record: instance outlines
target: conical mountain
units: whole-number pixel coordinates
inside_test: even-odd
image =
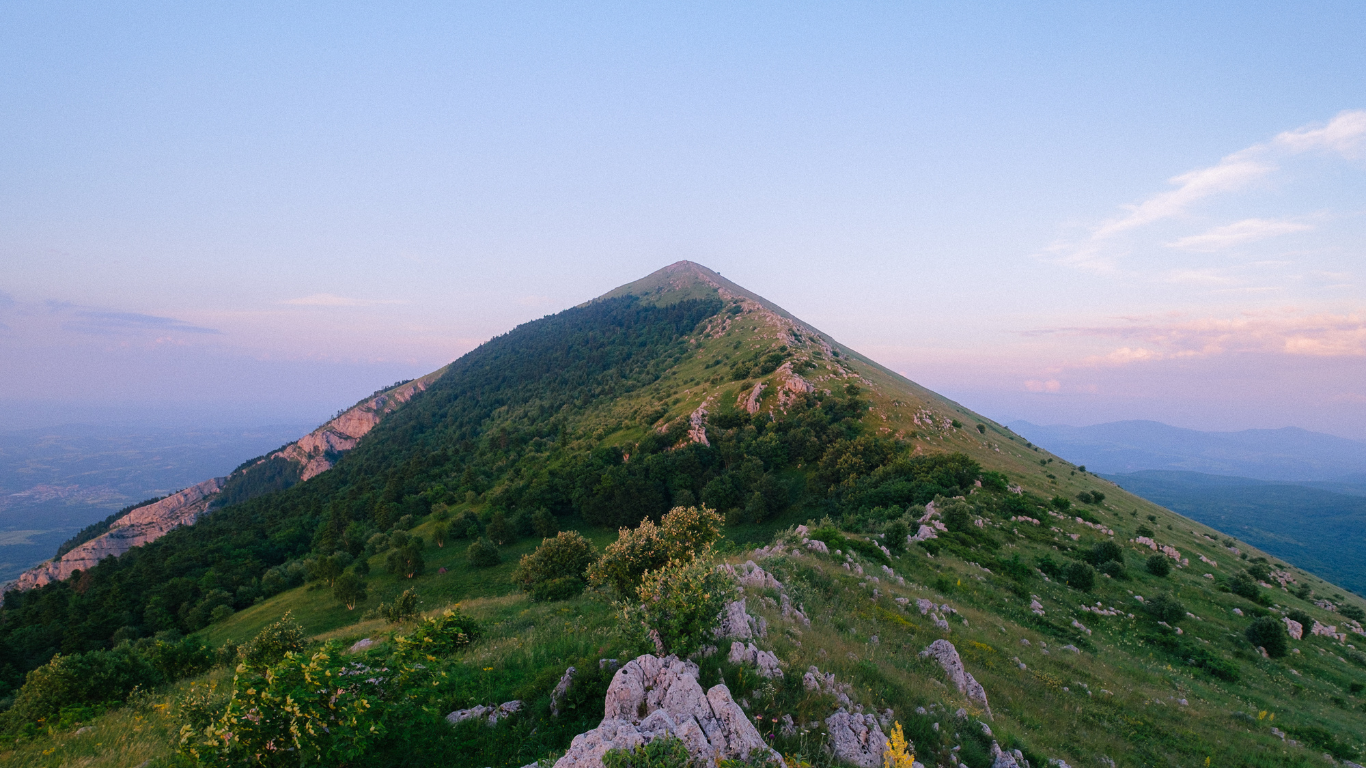
[[[598,768],[602,750],[674,733],[705,763],[730,755],[726,734],[759,738],[814,765],[881,765],[891,726],[899,722],[921,763],[991,768],[1031,765],[1306,765],[1360,758],[1366,666],[1361,599],[1303,571],[1130,494],[851,350],[772,303],[698,265],[681,261],[584,304],[518,327],[452,362],[316,478],[216,509],[156,540],[30,592],[9,594],[0,616],[0,674],[16,701],[0,724],[6,733],[37,733],[69,711],[121,701],[139,684],[167,705],[138,716],[205,755],[244,760],[279,748],[228,754],[273,719],[270,701],[313,702],[347,728],[298,726],[292,743],[355,765],[521,765],[560,758],[559,768]],[[711,551],[744,587],[743,599],[702,617],[680,596],[709,577],[678,560],[646,591],[613,591],[611,578],[584,592],[587,542],[601,552],[627,528],[697,505],[721,512],[725,536]],[[288,613],[320,647],[279,662],[269,678],[215,664],[211,647],[264,635],[243,660],[290,635],[274,623]],[[666,668],[647,660],[610,672],[641,653],[709,645],[689,664],[668,666],[671,684],[706,696],[645,695]],[[83,738],[53,725],[52,735],[12,753],[21,765],[91,753]],[[362,686],[280,688],[288,680],[349,679],[363,671],[379,705],[346,703]],[[457,603],[460,611],[418,626],[402,622],[407,592],[432,611]],[[617,566],[645,563],[648,524],[614,548]],[[170,762],[176,739],[122,745],[117,754]],[[202,681],[265,709],[212,709]],[[48,684],[75,673],[98,680],[108,666],[108,685]],[[558,530],[568,533],[524,567],[518,563]],[[92,726],[117,730],[118,709]]]

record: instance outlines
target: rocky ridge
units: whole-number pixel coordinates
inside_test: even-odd
[[[88,570],[105,558],[118,556],[135,547],[154,541],[178,526],[192,524],[209,509],[231,476],[207,480],[148,505],[134,509],[110,525],[109,530],[61,556],[37,565],[21,574],[7,589],[28,590],[69,578],[78,571]],[[431,385],[444,372],[444,368],[425,376],[379,392],[341,413],[309,434],[256,462],[253,467],[271,459],[282,458],[299,466],[300,481],[306,481],[331,468],[339,456],[355,447],[361,438],[383,419]],[[249,471],[251,466],[236,471]]]

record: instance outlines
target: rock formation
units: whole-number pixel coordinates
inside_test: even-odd
[[[154,541],[178,526],[192,524],[205,513],[231,476],[205,481],[151,504],[133,510],[113,523],[106,532],[59,557],[36,566],[20,575],[13,588],[26,590],[69,578],[76,570],[88,570],[104,558],[119,556],[133,547]],[[338,455],[350,450],[382,419],[428,387],[444,372],[445,368],[377,394],[362,401],[302,438],[261,460],[258,464],[273,458],[282,458],[300,466],[300,480],[305,482],[332,467]]]
[[[719,760],[745,758],[755,749],[765,750],[773,759],[779,759],[733,699],[725,685],[719,684],[704,693],[698,681],[697,665],[673,656],[662,658],[647,654],[628,662],[617,671],[606,693],[604,719],[598,727],[575,737],[565,755],[555,763],[555,768],[603,768],[603,754],[613,749],[631,749],[670,734],[685,743],[695,765],[716,768]]]
[[[860,768],[880,768],[883,764],[883,755],[887,741],[876,718],[872,715],[852,714],[841,708],[825,720],[830,740],[830,746],[836,758]]]
[[[113,523],[105,533],[74,548],[61,557],[38,565],[20,575],[15,588],[26,590],[68,578],[77,570],[88,570],[107,557],[115,557],[132,548],[157,539],[176,527],[193,523],[207,508],[224,483],[226,478],[215,478],[190,487],[156,502],[133,510]]]
[[[781,668],[781,662],[773,653],[760,650],[752,643],[747,644],[736,641],[731,644],[728,660],[733,664],[750,664],[758,667],[759,673],[762,677],[783,679],[784,674]]]
[[[923,658],[930,658],[938,662],[959,692],[965,694],[969,700],[981,706],[991,718],[991,713],[984,688],[966,670],[954,645],[946,640],[941,639],[933,642],[918,655]]]

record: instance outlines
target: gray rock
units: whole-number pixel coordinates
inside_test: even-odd
[[[673,656],[662,658],[647,654],[625,664],[615,675],[605,698],[603,722],[596,728],[575,737],[565,755],[555,763],[555,768],[602,768],[602,755],[613,748],[631,749],[666,735],[677,737],[686,745],[695,764],[715,768],[719,760],[744,758],[754,749],[761,749],[774,759],[778,758],[732,698],[725,685],[717,685],[704,693],[698,682],[696,665]]]
[[[918,655],[923,658],[931,658],[938,662],[959,692],[965,694],[969,700],[983,707],[990,719],[992,715],[984,689],[963,666],[961,659],[953,644],[946,640],[941,639],[933,642]]]
[[[742,599],[728,603],[723,610],[720,623],[713,631],[714,636],[719,639],[735,639],[746,640],[758,637],[765,637],[767,624],[763,617],[754,617],[747,613],[746,606],[746,599]]]
[[[870,715],[852,714],[841,708],[824,721],[830,738],[830,745],[836,758],[860,768],[880,768],[885,747],[887,742],[876,717]]]
[[[569,691],[572,685],[573,678],[576,672],[576,667],[570,666],[565,671],[552,693],[550,705],[552,716],[558,716],[560,712],[559,707],[560,702]]]
[[[357,653],[365,650],[375,644],[374,640],[370,638],[364,638],[353,644],[349,649],[349,653]]]
[[[1283,620],[1286,626],[1287,631],[1290,637],[1297,640],[1302,639],[1303,633],[1303,625],[1299,622],[1293,620],[1285,616]]]
[[[993,741],[990,754],[993,760],[991,764],[991,768],[1023,768],[1011,753],[1002,750],[997,742]]]
[[[453,725],[473,719],[486,719],[487,725],[493,726],[500,720],[508,717],[520,710],[522,703],[519,699],[496,706],[490,705],[477,705],[472,708],[454,711],[446,716],[447,722]]]
[[[752,643],[746,644],[736,641],[732,643],[728,659],[733,664],[751,664],[758,667],[760,675],[766,678],[772,678],[782,679],[784,674],[781,668],[782,663],[775,655],[770,652],[760,650]]]

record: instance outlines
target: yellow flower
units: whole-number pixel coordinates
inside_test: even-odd
[[[895,722],[889,739],[885,744],[883,759],[884,768],[913,768],[914,760],[914,755],[909,753],[903,730],[899,722]]]

